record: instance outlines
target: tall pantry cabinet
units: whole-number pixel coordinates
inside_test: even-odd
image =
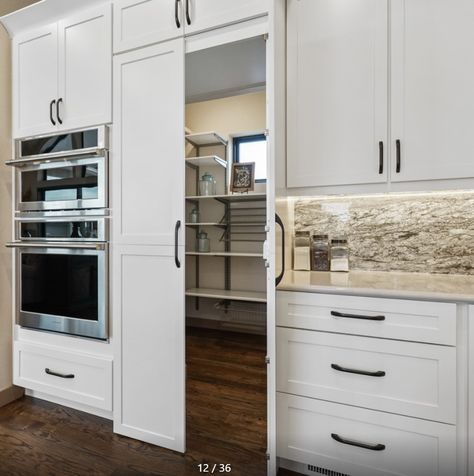
[[[114,60],[114,134],[115,140],[113,168],[113,302],[115,355],[122,357],[116,360],[114,384],[115,403],[114,429],[118,433],[178,451],[184,451],[185,417],[185,376],[184,253],[182,228],[184,213],[184,39],[180,38],[116,56]]]

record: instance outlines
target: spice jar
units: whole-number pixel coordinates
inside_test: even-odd
[[[331,242],[330,257],[330,265],[331,271],[336,271],[349,272],[349,251],[347,241],[347,239],[343,238],[339,238],[337,239],[332,239]]]
[[[328,235],[312,235],[311,252],[312,259],[311,264],[311,269],[314,271],[329,271],[330,267],[329,256],[329,246]]]
[[[199,181],[199,194],[202,196],[206,196],[215,195],[216,193],[216,182],[213,176],[208,172],[206,172],[201,178]]]
[[[294,246],[293,253],[294,257],[293,270],[311,270],[310,259],[310,237],[309,232],[301,231],[297,231],[294,236]]]
[[[210,251],[210,241],[206,232],[202,231],[200,231],[197,236],[197,251],[203,253],[211,252]]]

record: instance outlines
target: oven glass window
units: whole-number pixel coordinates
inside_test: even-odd
[[[91,321],[98,321],[98,257],[94,255],[81,255],[30,253],[21,253],[21,301],[22,311],[75,318]]]
[[[98,239],[98,221],[49,221],[47,222],[21,222],[20,227],[20,233],[21,239],[79,239]]]
[[[21,142],[21,155],[24,157],[61,152],[66,152],[83,149],[97,147],[98,145],[98,129],[93,129],[91,130],[83,131],[41,138],[25,140]]]
[[[88,164],[90,165],[67,166],[51,168],[41,170],[25,171],[21,172],[21,180],[22,202],[37,202],[68,201],[84,199],[98,199],[98,164]]]

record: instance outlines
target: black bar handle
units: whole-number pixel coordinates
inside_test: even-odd
[[[175,228],[175,263],[178,269],[179,267],[180,269],[181,265],[178,255],[179,250],[178,248],[178,244],[179,230],[181,226],[181,222],[179,219],[176,223]]]
[[[401,169],[401,142],[398,138],[396,141],[396,173],[400,173]]]
[[[380,451],[385,450],[386,446],[382,444],[369,444],[348,439],[340,437],[339,435],[335,433],[331,433],[331,437],[336,441],[343,444],[354,446],[374,451]]]
[[[276,215],[275,213],[275,222],[281,227],[282,233],[282,248],[281,246],[282,252],[282,268],[280,274],[276,277],[275,281],[275,285],[278,286],[282,280],[284,275],[285,269],[285,230],[283,222],[277,213]]]
[[[346,368],[341,366],[337,364],[331,364],[331,368],[338,371],[343,372],[361,375],[373,377],[383,377],[387,374],[386,373],[385,371],[373,371],[375,372]]]
[[[76,375],[72,374],[66,374],[55,372],[49,369],[50,368],[45,368],[45,372],[46,374],[61,378],[66,379],[74,379]]]
[[[346,313],[344,313],[336,311],[331,311],[331,315],[335,317],[349,318],[366,320],[379,321],[383,321],[385,320],[385,316],[381,315],[373,316],[361,315]]]
[[[53,117],[53,108],[56,102],[57,101],[53,99],[50,103],[50,120],[53,125],[56,125],[56,123]]]
[[[179,18],[179,2],[182,0],[175,0],[175,19],[176,25],[178,29],[181,28],[181,24]]]
[[[378,172],[379,174],[383,174],[384,166],[384,146],[383,141],[379,141],[379,168]]]
[[[186,21],[188,25],[191,25],[190,8],[190,0],[186,0]]]
[[[58,121],[61,124],[63,124],[63,122],[60,115],[60,105],[63,101],[63,98],[59,98],[56,105],[56,113]]]

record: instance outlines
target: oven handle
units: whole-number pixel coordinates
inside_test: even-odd
[[[79,158],[86,156],[92,157],[103,156],[105,155],[105,149],[89,148],[91,149],[85,149],[81,151],[61,152],[57,153],[32,156],[28,158],[11,160],[5,162],[6,165],[11,166],[21,167],[27,165],[31,163],[51,161],[69,160]]]
[[[10,242],[5,245],[8,248],[49,248],[68,249],[72,248],[76,249],[97,250],[105,250],[108,244],[104,243],[56,243],[39,243],[31,242],[33,243],[17,242]]]

